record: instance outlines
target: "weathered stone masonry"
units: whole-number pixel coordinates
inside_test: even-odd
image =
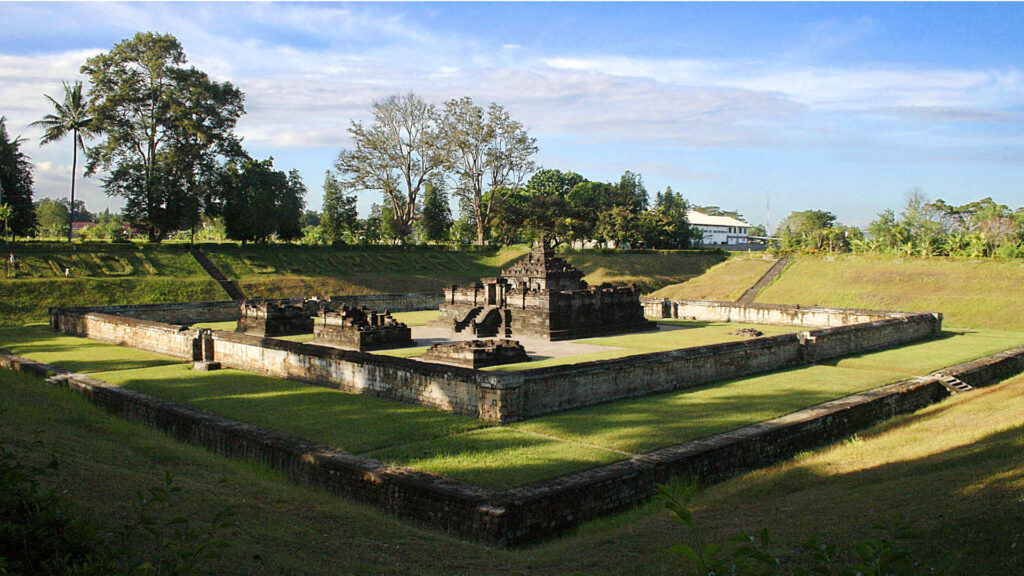
[[[880,318],[869,322],[771,337],[562,366],[504,373],[440,366],[426,362],[342,350],[220,331],[196,331],[177,326],[106,314],[82,313],[83,309],[51,309],[51,327],[58,331],[168,354],[179,358],[220,362],[224,366],[417,404],[500,423],[515,421],[549,413],[621,399],[674,390],[902,344],[937,336],[941,331],[941,314],[867,313],[837,309],[816,309],[816,321],[838,324],[845,318]],[[778,307],[758,305],[759,314],[768,314]],[[729,308],[723,303],[715,303],[716,315]],[[803,312],[791,316],[794,321],[807,319]],[[733,306],[739,310],[751,307]]]
[[[279,469],[294,480],[367,502],[393,514],[447,530],[459,536],[497,546],[513,546],[555,535],[594,517],[648,500],[658,484],[682,475],[696,476],[704,482],[713,482],[784,459],[800,451],[826,444],[881,420],[918,409],[944,398],[950,393],[934,376],[906,381],[815,406],[772,420],[556,479],[506,491],[493,491],[402,468],[388,468],[378,461],[347,454],[316,443],[242,423],[110,385],[85,376],[64,374],[50,379],[79,392],[112,413],[153,426],[178,439],[233,456],[241,456]],[[942,370],[979,388],[1024,371],[1024,347]],[[25,370],[44,377],[65,370],[0,352],[0,367]]]

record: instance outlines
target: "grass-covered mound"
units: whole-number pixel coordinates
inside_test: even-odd
[[[949,327],[1024,330],[1024,300],[1021,296],[1021,288],[1024,284],[1024,260],[975,260],[940,258],[931,259],[882,257],[859,255],[844,255],[832,257],[800,256],[770,285],[757,298],[756,302],[849,307],[887,310],[936,311],[944,313],[944,325]]]
[[[765,274],[774,262],[766,259],[737,256],[716,265],[701,275],[679,284],[673,284],[660,288],[651,295],[655,297],[679,300],[701,300],[734,301],[739,298]]]
[[[27,242],[13,246],[17,266],[6,266],[0,285],[0,324],[19,324],[46,320],[48,307],[61,306],[115,304],[137,304],[225,299],[228,295],[202,269],[183,244],[148,245],[139,244]],[[433,248],[352,247],[340,248],[278,244],[242,246],[228,243],[200,245],[209,256],[250,298],[262,298],[440,291],[450,283],[463,284],[498,275],[500,271],[527,253],[523,250],[478,250],[456,251]],[[607,251],[587,251],[566,256],[583,270],[592,285],[606,282],[635,283],[645,292],[693,278],[726,257],[722,254],[703,252],[618,253]],[[64,278],[64,268],[70,268],[70,278]]]
[[[179,278],[152,276],[148,277],[106,278],[72,278],[0,280],[0,324],[16,325],[47,320],[49,307],[68,306],[140,304],[174,302],[227,300],[228,296],[215,280],[202,276]]]

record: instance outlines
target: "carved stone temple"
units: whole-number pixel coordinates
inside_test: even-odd
[[[237,324],[236,331],[262,337],[271,337],[291,335],[306,334],[313,332],[313,321],[310,311],[304,303],[285,303],[262,301],[243,301],[240,305],[240,316]]]
[[[467,331],[475,337],[534,338],[555,341],[642,331],[656,330],[658,325],[646,319],[635,286],[615,286],[606,284],[592,288],[582,279],[583,273],[555,255],[549,247],[541,246],[516,264],[504,270],[498,278],[483,278],[473,285],[463,286],[452,285],[445,288],[439,318],[433,325],[446,327],[457,332]]]
[[[362,307],[343,306],[339,311],[324,309],[319,312],[319,320],[314,329],[314,338],[310,343],[360,351],[376,350],[411,347],[416,345],[411,336],[411,329],[405,324],[397,321],[386,311],[381,313]]]

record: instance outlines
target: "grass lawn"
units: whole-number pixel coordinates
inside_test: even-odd
[[[734,257],[713,267],[703,274],[680,284],[667,285],[650,295],[658,298],[727,301],[735,301],[749,288],[753,286],[768,270],[774,262],[758,258]]]
[[[951,328],[979,328],[1023,331],[1024,327],[1024,298],[1019,297],[1024,282],[1024,260],[972,260],[943,258],[921,259],[906,259],[860,255],[841,255],[833,258],[800,256],[770,285],[758,295],[757,302],[917,311],[936,311],[944,313],[944,326]]]
[[[41,440],[47,450],[57,450],[62,465],[44,485],[58,488],[73,504],[73,511],[96,521],[104,531],[115,532],[128,503],[139,489],[160,485],[168,471],[183,490],[174,497],[174,512],[202,523],[224,506],[236,509],[236,525],[225,535],[230,544],[219,559],[210,560],[201,571],[227,575],[260,574],[562,575],[595,576],[637,574],[657,576],[683,573],[683,561],[666,550],[687,538],[687,532],[655,502],[586,524],[574,534],[513,552],[486,548],[397,520],[368,506],[300,486],[262,466],[182,444],[152,429],[111,416],[76,394],[42,385],[38,379],[0,370],[0,437],[5,443]],[[917,557],[933,562],[947,552],[960,558],[960,574],[1021,574],[1024,510],[1019,503],[1024,494],[1024,376],[1003,384],[966,394],[864,431],[852,439],[702,490],[693,503],[696,520],[708,540],[725,544],[741,529],[751,534],[767,526],[774,544],[792,550],[811,533],[847,546],[871,535],[871,524],[903,518],[923,537],[912,544]]]
[[[585,273],[584,280],[593,285],[599,285],[603,283],[635,283],[642,292],[650,292],[667,285],[676,284],[704,274],[710,268],[726,259],[728,255],[717,253],[687,252],[680,251],[644,254],[604,252],[587,252],[563,255],[562,258]]]
[[[415,438],[420,439],[441,437],[485,426],[476,419],[449,414],[433,409],[401,403],[227,369],[210,372],[193,371],[186,363],[156,367],[100,373],[93,376],[107,382],[226,416],[239,421],[260,425],[331,445],[351,453],[360,453]]]
[[[17,325],[33,322],[46,322],[49,307],[122,304],[140,304],[173,302],[227,300],[227,293],[210,277],[197,277],[174,278],[155,276],[140,277],[32,279],[0,280],[0,324]]]
[[[45,363],[55,364],[76,372],[88,373],[180,364],[180,359],[132,348],[107,344],[85,338],[71,337],[51,331],[48,325],[38,324],[20,327],[0,326],[0,349],[19,355],[26,356]]]
[[[476,420],[424,408],[236,371],[194,372],[186,363],[135,350],[52,333],[43,325],[20,330],[3,329],[5,347],[17,353],[87,371],[106,381],[217,413],[242,421],[276,429],[357,453],[366,453],[397,465],[403,465],[494,488],[506,488],[546,479],[782,415],[791,411],[1024,343],[1024,333],[967,331],[899,349],[866,354],[825,365],[812,366],[649,397],[619,401],[543,417],[497,429]],[[700,338],[699,334],[735,325],[664,332],[681,339]],[[637,347],[662,345],[642,334]]]
[[[665,330],[579,340],[575,342],[613,347],[620,349],[550,358],[528,362],[489,367],[484,370],[505,371],[516,371],[625,357],[626,356],[749,339],[750,338],[731,334],[741,328],[753,328],[761,331],[766,336],[773,336],[803,330],[798,327],[755,325],[721,322],[711,322],[680,320],[657,320],[658,324],[681,328],[676,330]]]

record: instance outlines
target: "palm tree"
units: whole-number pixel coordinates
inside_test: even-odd
[[[72,224],[74,220],[75,194],[75,186],[77,163],[77,153],[79,149],[85,150],[84,139],[93,137],[94,133],[92,126],[93,119],[88,115],[88,106],[83,95],[83,86],[81,81],[77,81],[71,86],[65,80],[63,84],[64,90],[64,99],[62,103],[47,95],[44,96],[53,104],[55,113],[46,115],[40,120],[29,125],[44,128],[44,135],[39,143],[43,145],[61,140],[70,133],[73,140],[73,164],[69,213],[69,222],[68,239],[71,243],[72,233]]]

